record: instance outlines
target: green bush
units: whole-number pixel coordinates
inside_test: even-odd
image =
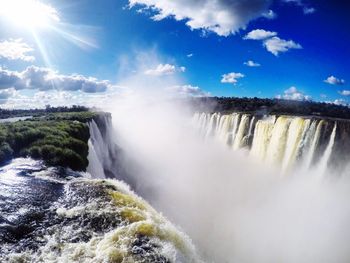
[[[54,113],[29,120],[12,123],[4,123],[0,124],[0,163],[4,163],[14,157],[31,157],[35,159],[43,159],[48,165],[57,166],[68,167],[74,170],[85,171],[88,164],[87,155],[88,157],[88,142],[90,135],[88,125],[85,123],[89,121],[97,114],[90,112],[67,112],[65,113]]]

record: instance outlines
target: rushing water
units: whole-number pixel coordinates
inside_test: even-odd
[[[29,159],[16,159],[0,169],[0,262],[121,262],[197,262],[194,250],[188,238],[176,229],[143,200],[130,191],[127,185],[115,180],[92,180],[88,178],[89,174],[75,173],[67,170],[54,168],[47,168],[40,162]]]
[[[321,175],[325,172],[332,154],[335,140],[337,133],[337,122],[305,117],[277,116],[266,116],[256,120],[257,117],[253,115],[237,113],[228,114],[212,113],[196,113],[194,117],[194,122],[204,137],[212,137],[226,144],[234,150],[245,148],[250,151],[250,155],[264,162],[281,168],[284,172],[292,170],[297,164],[301,164],[304,170],[308,170],[312,166],[317,166]]]
[[[341,122],[302,117],[272,116],[262,117],[239,113],[227,114],[211,113],[195,114],[192,122],[198,129],[199,135],[216,145],[208,149],[201,139],[195,140],[185,137],[182,146],[176,142],[177,136],[171,133],[179,124],[165,118],[171,125],[165,129],[157,130],[157,139],[150,131],[142,138],[143,130],[137,128],[135,134],[139,144],[150,139],[150,158],[138,158],[141,164],[149,169],[135,177],[128,177],[128,172],[135,172],[135,166],[118,145],[110,117],[105,115],[90,122],[89,165],[86,173],[77,173],[64,169],[46,167],[40,162],[29,159],[16,159],[0,169],[0,262],[119,262],[123,263],[140,262],[148,263],[167,262],[201,262],[189,238],[181,232],[117,178],[129,183],[142,194],[147,192],[146,197],[190,233],[208,262],[289,262],[324,262],[330,262],[330,258],[343,260],[350,258],[342,244],[347,242],[349,233],[342,231],[345,240],[341,239],[337,229],[346,226],[350,215],[347,208],[348,184],[342,186],[323,184],[313,178],[321,178],[330,168],[329,164],[336,163],[342,168],[348,157],[348,125]],[[250,169],[251,158],[281,169],[282,173],[297,171],[308,174],[308,180],[282,181],[262,170],[256,175],[256,169]],[[299,246],[313,243],[315,248],[304,250]],[[249,154],[243,156],[230,154],[240,150]],[[217,146],[216,141],[227,146],[228,150]],[[140,128],[130,119],[126,124]],[[136,148],[126,154],[137,156]],[[169,133],[163,139],[161,130]],[[328,217],[336,224],[328,224]],[[153,195],[156,188],[158,195]]]

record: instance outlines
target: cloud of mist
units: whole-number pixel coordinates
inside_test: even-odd
[[[307,262],[350,262],[350,252],[348,246],[350,239],[350,179],[340,178],[330,174],[322,178],[316,173],[311,171],[305,174],[296,174],[284,177],[271,167],[264,166],[249,158],[245,151],[234,152],[211,140],[205,142],[198,136],[191,120],[191,107],[170,100],[165,86],[182,84],[182,80],[174,76],[170,78],[151,78],[140,73],[134,73],[121,83],[131,91],[113,100],[111,104],[106,106],[112,113],[119,144],[140,167],[133,175],[137,181],[136,191],[140,194],[174,223],[180,226],[192,239],[206,262],[236,262],[240,263]],[[138,72],[144,72],[143,66]]]

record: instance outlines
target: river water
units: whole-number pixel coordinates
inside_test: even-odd
[[[29,159],[20,158],[15,160],[0,169],[0,262],[200,262],[196,258],[194,249],[188,238],[173,226],[144,201],[129,190],[128,186],[117,180],[91,180],[88,173],[78,173],[63,169],[53,168],[48,168],[40,162]]]

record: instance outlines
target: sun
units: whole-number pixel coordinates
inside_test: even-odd
[[[76,26],[64,21],[61,21],[59,12],[52,6],[46,3],[46,0],[0,0],[0,25],[8,27],[10,33],[12,29],[14,29],[24,34],[26,38],[31,37],[36,46],[36,50],[41,54],[46,67],[51,68],[52,65],[48,50],[49,48],[45,43],[48,37],[57,36],[74,44],[83,49],[92,48],[98,48],[95,40],[93,36],[94,32],[92,27],[81,25]],[[56,40],[55,46],[59,46],[61,42]]]
[[[57,10],[49,5],[40,2],[36,0],[0,0],[0,16],[4,18],[13,24],[20,27],[26,28],[32,30],[49,27],[53,24],[59,22],[59,16]]]

